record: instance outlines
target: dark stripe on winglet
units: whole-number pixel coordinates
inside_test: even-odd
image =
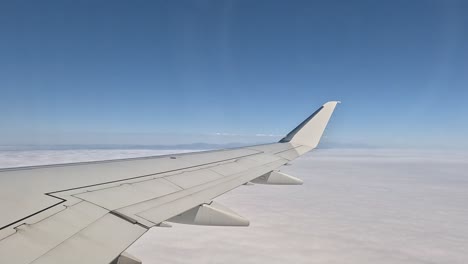
[[[316,115],[325,107],[323,106],[322,106],[318,109],[306,119],[290,132],[283,138],[279,141],[279,143],[283,143],[290,142],[291,140],[296,134],[299,131]]]

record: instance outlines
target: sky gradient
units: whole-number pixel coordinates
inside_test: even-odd
[[[197,142],[218,143],[249,143],[275,141],[285,134],[327,100],[341,100],[326,135],[325,142],[346,145],[401,147],[434,147],[467,148],[468,120],[468,15],[468,3],[464,1],[396,1],[95,1],[13,1],[0,3],[0,133],[0,145],[23,144],[181,144]]]

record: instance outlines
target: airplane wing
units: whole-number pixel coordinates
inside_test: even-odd
[[[249,220],[212,201],[218,196],[241,185],[252,182],[262,184],[302,184],[301,180],[276,170],[283,165],[316,147],[338,102],[327,102],[286,136],[278,143],[223,150],[162,156],[17,168],[0,170],[0,263],[16,264],[31,263],[37,264],[72,263],[98,264],[109,263],[142,263],[124,252],[130,245],[151,228],[169,226],[168,222],[202,225],[233,226],[248,226]]]

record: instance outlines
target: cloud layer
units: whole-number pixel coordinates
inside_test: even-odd
[[[161,263],[411,263],[466,263],[468,259],[468,188],[468,155],[462,153],[390,150],[316,150],[294,162],[292,166],[285,166],[282,171],[301,178],[306,182],[301,186],[242,186],[220,197],[216,201],[227,206],[251,220],[251,226],[246,228],[203,227],[174,224],[173,228],[153,228],[129,249],[130,253],[142,259],[144,264]],[[151,155],[162,153],[156,150],[69,150],[65,151],[14,151],[0,152],[0,166],[4,167]]]

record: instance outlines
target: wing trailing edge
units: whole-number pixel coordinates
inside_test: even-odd
[[[251,181],[253,183],[263,184],[280,185],[302,185],[303,181],[300,179],[290,175],[277,171],[273,171],[271,172],[263,175]]]
[[[197,225],[216,226],[249,226],[249,221],[226,207],[214,202],[209,203],[211,204],[203,204],[167,220],[171,222],[183,224]]]

